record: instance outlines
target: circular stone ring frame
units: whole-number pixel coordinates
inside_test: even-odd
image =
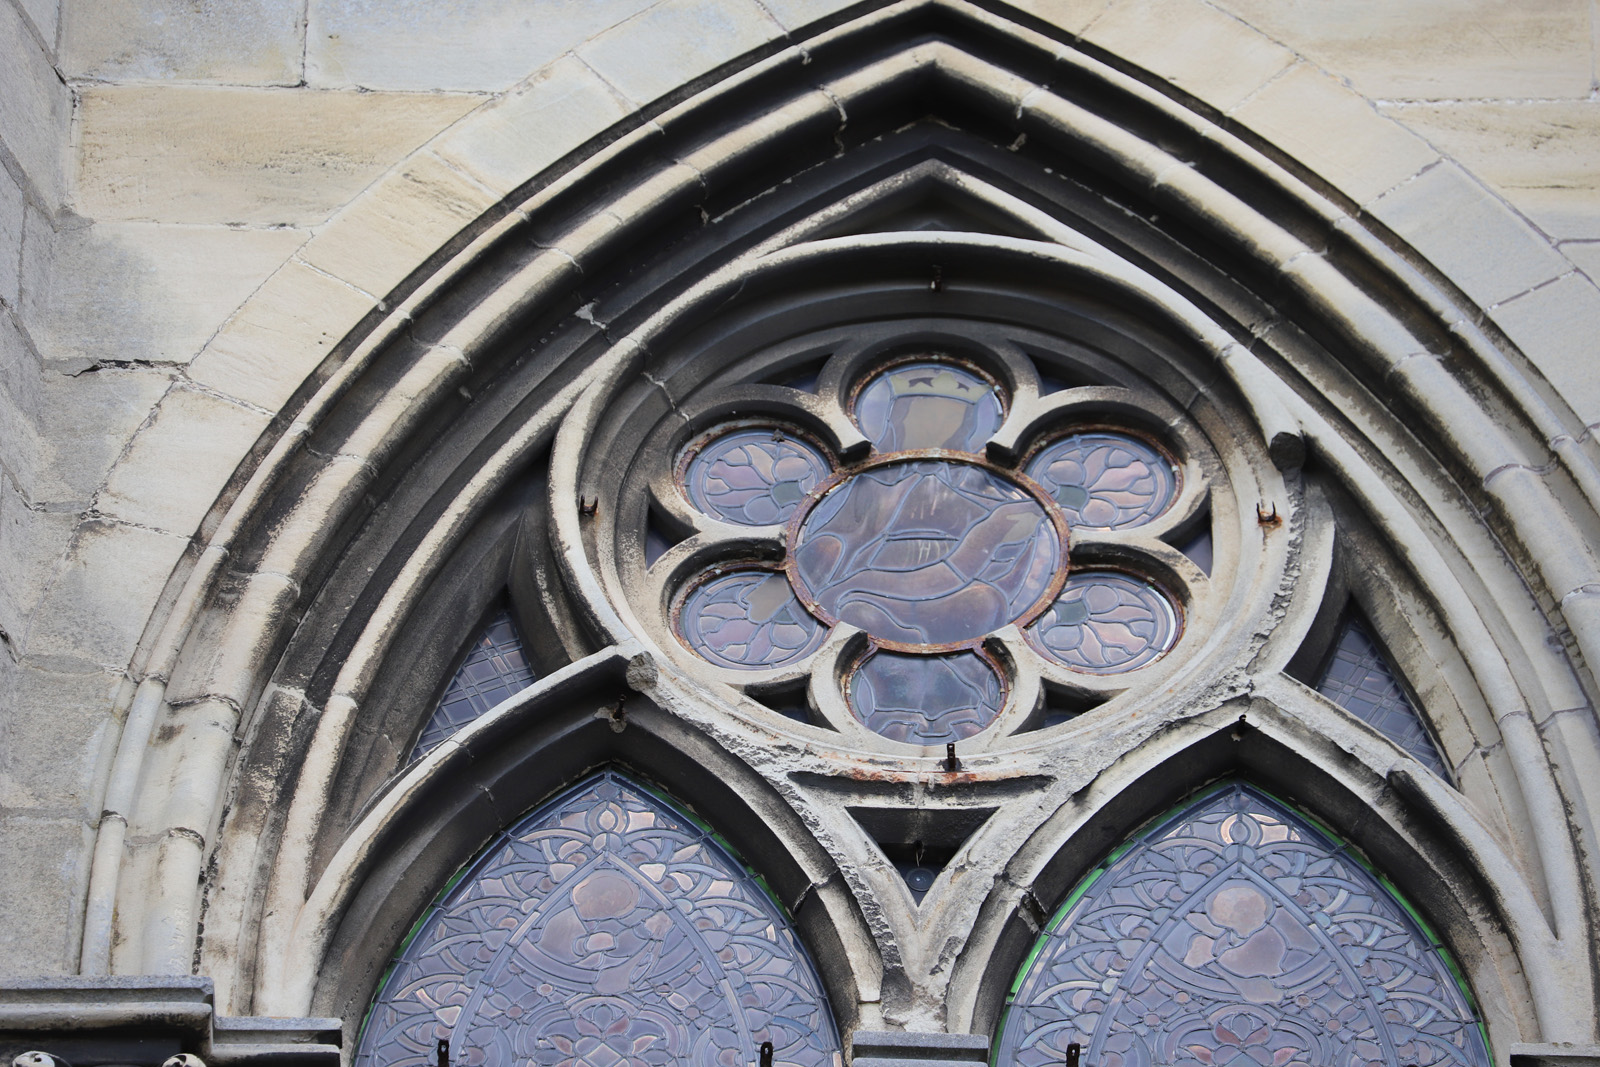
[[[1172,389],[1100,355],[1106,383],[1043,393],[1039,367],[1060,368],[1083,358],[1082,344],[1041,334],[1022,345],[1012,338],[1030,333],[1025,327],[998,327],[979,318],[933,326],[913,313],[900,325],[851,323],[847,312],[839,324],[776,341],[747,342],[738,359],[726,354],[708,381],[685,386],[673,418],[608,436],[630,454],[612,461],[631,475],[614,491],[616,602],[633,604],[638,627],[689,674],[729,687],[742,716],[801,735],[820,729],[832,735],[829,743],[859,750],[905,749],[865,728],[843,695],[851,674],[874,648],[895,648],[841,622],[816,652],[769,670],[732,669],[707,662],[684,648],[672,623],[686,590],[711,569],[750,566],[791,568],[793,539],[810,505],[854,473],[909,458],[907,454],[874,455],[849,414],[849,403],[872,374],[905,361],[907,351],[979,367],[1008,397],[1006,420],[987,443],[984,455],[922,449],[918,457],[961,461],[998,472],[1038,498],[1049,496],[1022,472],[1028,458],[1067,432],[1114,429],[1152,444],[1175,465],[1176,496],[1164,510],[1142,527],[1118,530],[1070,529],[1065,538],[1076,566],[1137,574],[1164,593],[1180,623],[1223,618],[1213,579],[1174,547],[1207,523],[1232,522],[1240,512],[1232,491],[1212,503],[1212,488],[1232,481],[1209,441],[1169,397]],[[785,523],[758,527],[723,522],[693,507],[682,484],[682,459],[723,431],[758,426],[808,440],[839,461],[839,467]],[[976,649],[986,661],[999,666],[1008,697],[1005,709],[983,733],[962,744],[965,751],[1007,744],[1007,737],[1040,726],[1047,687],[1072,700],[1096,704],[1182,673],[1198,644],[1120,675],[1076,671],[1039,652],[1020,629],[1054,603],[1050,594],[992,633],[948,646]],[[800,723],[759,703],[761,696],[805,684],[814,726]],[[648,565],[631,543],[641,542],[646,522],[683,538]],[[1213,571],[1219,581],[1231,576],[1236,566],[1223,550]],[[804,389],[769,383],[811,375],[816,382]],[[1058,572],[1050,590],[1057,592],[1066,575]]]

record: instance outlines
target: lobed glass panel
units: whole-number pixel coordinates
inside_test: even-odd
[[[435,1067],[437,1040],[449,1040],[452,1064],[468,1067],[680,1067],[746,1067],[757,1062],[763,1041],[774,1043],[777,1063],[797,1067],[840,1067],[840,1042],[818,975],[783,911],[709,830],[669,803],[615,773],[603,773],[545,804],[494,840],[426,914],[394,962],[363,1028],[354,1056],[355,1067]]]
[[[1030,460],[1025,471],[1061,505],[1071,525],[1099,529],[1120,529],[1144,525],[1168,509],[1177,496],[1178,476],[1174,464],[1153,445],[1129,434],[1106,431],[1073,433],[1048,445]]]
[[[1079,887],[1053,920],[1019,979],[998,1040],[996,1065],[1058,1067],[1070,1042],[1083,1044],[1083,1062],[1098,1067],[1489,1067],[1492,1063],[1472,1003],[1455,978],[1453,965],[1407,906],[1338,841],[1293,811],[1248,786],[1233,784],[1154,824]]]
[[[868,380],[854,399],[852,415],[859,428],[881,453],[923,449],[946,449],[977,453],[1005,420],[1005,402],[996,385],[972,369],[941,361],[922,361],[895,365]]]
[[[826,628],[807,612],[795,595],[784,572],[752,568],[717,574],[693,587],[680,605],[676,618],[677,632],[687,647],[709,662],[730,669],[759,670],[782,667],[799,661],[816,650],[826,637]]]
[[[817,447],[775,429],[740,429],[721,435],[693,454],[684,471],[684,486],[690,500],[699,511],[725,522],[753,526],[783,523],[795,512],[806,495],[830,474],[831,463]]]
[[[1376,728],[1437,774],[1449,780],[1449,776],[1439,750],[1384,655],[1378,648],[1359,619],[1351,616],[1342,627],[1338,642],[1316,687],[1323,695]]]
[[[414,761],[433,749],[455,732],[534,681],[536,676],[527,659],[521,637],[508,611],[502,610],[491,619],[473,645],[443,694],[408,758],[408,762]]]
[[[1071,573],[1056,601],[1024,634],[1041,653],[1073,670],[1096,674],[1111,674],[1136,670],[1154,661],[1175,644],[1180,628],[1179,616],[1168,596],[1149,582],[1121,572],[1106,570],[1082,570]]]
[[[892,740],[921,745],[941,745],[973,736],[991,724],[1003,709],[1007,693],[1000,674],[984,657],[972,651],[941,655],[900,653],[881,650],[869,653],[850,673],[846,695],[853,712],[868,728]]]

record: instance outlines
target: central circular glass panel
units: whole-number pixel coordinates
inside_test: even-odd
[[[1012,622],[1024,621],[1049,604],[1065,571],[1065,526],[1032,491],[980,463],[945,459],[896,459],[854,472],[823,493],[791,532],[788,568],[798,593],[811,609],[829,622],[844,621],[870,634],[882,647],[913,651],[965,646]]]

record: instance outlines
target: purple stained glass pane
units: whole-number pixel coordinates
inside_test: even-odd
[[[915,744],[936,745],[971,737],[992,723],[1004,707],[1006,693],[999,674],[984,658],[974,652],[934,655],[880,651],[869,653],[850,674],[847,694],[853,712],[868,728],[892,740]]]
[[[1491,1067],[1478,1022],[1445,957],[1402,903],[1336,841],[1293,812],[1249,787],[1235,784],[1156,824],[1085,884],[1051,923],[1014,994],[999,1039],[996,1063],[1002,1067],[1054,1067],[1064,1062],[1068,1043],[1081,1042],[1084,1061],[1097,1067],[1409,1067]]]
[[[414,761],[433,749],[451,735],[515,693],[529,686],[537,678],[527,660],[522,641],[508,611],[502,610],[493,617],[475,642],[446,689],[407,761]]]
[[[731,524],[756,526],[785,522],[811,490],[827,477],[832,467],[826,456],[810,444],[773,429],[738,430],[719,436],[692,456],[683,475],[689,500],[703,513]]]
[[[1076,671],[1099,674],[1122,673],[1148,665],[1173,646],[1179,632],[1178,613],[1167,596],[1149,582],[1114,570],[1079,570],[1070,575],[1058,598],[1024,634],[1045,655]]]
[[[1146,524],[1166,510],[1175,499],[1178,485],[1177,473],[1172,463],[1151,444],[1127,434],[1097,431],[1072,434],[1044,447],[1027,465],[1026,473],[1060,503],[1072,525],[1100,529],[1120,529]]]
[[[452,1063],[472,1067],[568,1067],[746,1067],[757,1062],[762,1041],[774,1042],[777,1063],[799,1067],[840,1067],[840,1042],[818,976],[786,917],[759,884],[711,834],[677,809],[616,774],[596,776],[530,814],[498,838],[424,917],[380,990],[357,1045],[355,1067],[433,1067],[437,1040],[449,1040]]]
[[[1005,420],[1005,403],[997,388],[985,378],[964,367],[944,362],[928,361],[897,365],[876,375],[859,391],[853,406],[853,418],[862,431],[881,453],[923,449],[947,449],[977,453]]]
[[[1030,613],[1048,593],[1064,558],[1062,540],[1040,500],[1010,480],[976,464],[935,460],[892,462],[857,473],[826,493],[802,522],[791,544],[791,565],[796,584],[824,616],[859,627],[876,638],[908,648],[945,645],[977,639]]]
[[[1448,779],[1444,762],[1433,740],[1401,686],[1388,662],[1359,620],[1352,617],[1344,625],[1337,645],[1318,684],[1319,691],[1334,702],[1373,726],[1437,774]]]
[[[783,572],[751,568],[717,575],[694,586],[679,607],[677,622],[679,636],[689,648],[712,664],[733,669],[756,670],[781,667],[801,660],[821,646],[827,630],[800,604]]]

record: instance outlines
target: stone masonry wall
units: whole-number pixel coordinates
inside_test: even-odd
[[[527,177],[527,159],[553,161],[620,117],[739,56],[849,7],[838,0],[66,0],[0,0],[0,901],[0,976],[76,971],[90,851],[147,624],[218,495],[303,372],[283,354],[333,343],[322,322],[354,322],[461,225]],[[1018,0],[1016,6],[1161,76],[1285,152],[1401,235],[1512,337],[1588,428],[1600,424],[1600,386],[1590,344],[1600,322],[1600,100],[1596,99],[1598,0]],[[277,318],[240,310],[273,285],[296,313]],[[227,363],[242,386],[192,363],[202,354]],[[401,210],[385,200],[396,188],[416,194]]]

